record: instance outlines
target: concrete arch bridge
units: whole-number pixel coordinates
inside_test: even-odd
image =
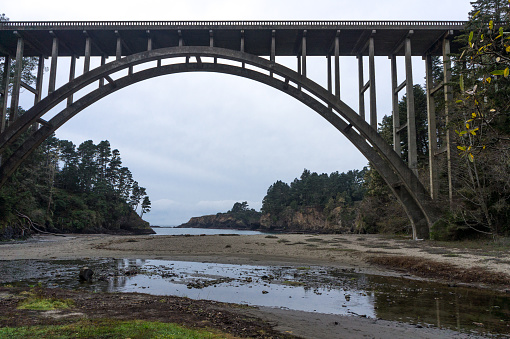
[[[32,152],[49,136],[67,121],[93,103],[114,92],[141,81],[164,75],[188,72],[214,72],[239,76],[260,82],[283,92],[301,102],[320,115],[352,142],[380,173],[404,208],[412,225],[414,239],[428,238],[430,227],[441,216],[435,201],[438,191],[436,156],[443,151],[438,150],[433,95],[438,89],[445,88],[446,108],[451,100],[448,87],[451,67],[449,53],[455,46],[449,41],[463,29],[465,22],[319,21],[138,22],[0,22],[0,56],[5,57],[4,80],[0,87],[0,155],[24,133],[29,131],[29,137],[8,156],[4,156],[0,164],[0,188],[21,163]],[[417,178],[416,134],[413,91],[412,56],[424,56],[427,79],[428,119],[429,136],[430,192]],[[399,92],[405,89],[407,94],[407,122],[401,126],[398,118],[394,119],[394,148],[377,133],[377,121],[375,57],[389,57],[391,64],[391,74],[393,111],[397,113]],[[359,67],[359,106],[356,111],[340,100],[340,56],[357,57]],[[327,57],[327,88],[319,85],[307,77],[307,58],[318,56]],[[34,87],[22,81],[22,58],[27,56],[40,58]],[[432,82],[432,56],[442,56],[444,66],[444,81],[433,89]],[[69,81],[56,89],[58,61],[63,58],[70,58]],[[22,87],[34,94],[34,105],[19,117],[17,113]],[[400,158],[400,131],[408,130],[408,166]],[[405,79],[400,85],[397,81],[397,56],[405,56]],[[297,58],[297,67],[293,70],[277,62],[278,56],[293,56]],[[64,101],[67,107],[49,119],[45,119],[45,114]],[[48,92],[43,94],[45,59],[49,60]],[[15,59],[12,89],[9,93],[10,64]],[[83,72],[76,72],[77,57],[84,57]],[[100,66],[91,69],[91,58],[101,58]],[[368,58],[368,79],[364,79],[364,57]],[[365,118],[365,94],[369,97],[369,107]],[[86,88],[86,92],[78,98],[77,92]],[[446,150],[449,155],[449,141]]]

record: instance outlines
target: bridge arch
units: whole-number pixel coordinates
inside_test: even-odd
[[[351,141],[379,172],[403,206],[412,224],[414,238],[428,238],[430,226],[438,219],[438,211],[427,191],[418,179],[392,148],[374,129],[351,108],[321,86],[302,75],[280,64],[248,53],[215,47],[202,47],[182,46],[153,50],[131,55],[94,69],[69,82],[47,96],[15,121],[0,136],[0,154],[34,123],[43,121],[42,127],[29,136],[0,167],[0,188],[22,162],[49,136],[71,118],[90,105],[116,91],[141,81],[164,75],[189,72],[214,72],[234,75],[254,80],[280,90],[306,105],[324,118]],[[88,93],[46,122],[40,118],[55,106],[75,93],[100,79],[106,79],[108,83]],[[113,80],[110,75],[151,61],[157,61],[157,65],[137,72],[130,71],[123,77]],[[185,57],[185,62],[161,65],[161,60],[179,58]],[[201,58],[213,58],[214,62],[205,62]],[[238,62],[239,66],[233,65],[232,62]],[[221,63],[225,59],[229,63]],[[250,68],[245,67],[246,63]]]

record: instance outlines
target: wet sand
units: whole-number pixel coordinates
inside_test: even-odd
[[[476,255],[475,251],[455,249],[439,249],[430,242],[389,239],[381,236],[369,235],[268,235],[256,235],[231,236],[221,235],[195,236],[123,236],[101,235],[37,236],[30,241],[4,243],[0,245],[0,260],[37,259],[132,258],[195,261],[240,264],[267,265],[316,265],[345,268],[353,268],[358,272],[374,274],[412,277],[405,273],[385,269],[369,264],[366,258],[382,255],[411,256],[453,264],[462,268],[482,267],[497,272],[510,274],[510,260]],[[260,307],[255,310],[239,310],[270,321],[281,331],[307,338],[360,338],[364,337],[381,338],[458,338],[475,337],[450,331],[380,320],[274,309]]]
[[[12,242],[0,243],[0,260],[35,259],[72,259],[95,258],[130,258],[198,261],[241,264],[295,264],[322,265],[336,267],[354,267],[361,272],[369,273],[374,272],[390,274],[398,274],[368,264],[366,258],[383,255],[409,256],[452,264],[461,268],[483,268],[496,272],[510,274],[510,254],[480,254],[473,250],[449,248],[445,249],[435,246],[433,242],[416,241],[404,239],[391,239],[376,235],[311,235],[291,234],[265,235],[258,235],[156,236],[73,235],[61,236],[41,235],[24,242]]]

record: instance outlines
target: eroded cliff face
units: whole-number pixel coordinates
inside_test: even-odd
[[[332,233],[351,233],[353,229],[349,215],[353,211],[345,211],[341,206],[328,213],[312,207],[308,207],[297,211],[294,211],[289,208],[276,217],[269,214],[264,214],[261,218],[261,230],[270,230],[288,232]]]

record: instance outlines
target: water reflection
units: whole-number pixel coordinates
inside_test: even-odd
[[[16,284],[35,284],[39,282],[46,286],[109,292],[141,292],[159,295],[175,295],[198,299],[204,299],[261,306],[278,307],[297,310],[345,315],[353,315],[401,321],[429,326],[445,327],[458,330],[510,334],[510,299],[508,295],[469,288],[455,288],[442,285],[404,279],[359,274],[347,269],[328,269],[321,267],[297,267],[234,265],[173,261],[130,259],[117,260],[105,259],[82,261],[20,261],[0,262],[0,275],[3,283]],[[81,266],[88,266],[95,271],[95,283],[80,283],[76,277]]]
[[[418,281],[412,281],[397,279],[391,279],[372,276],[371,278],[377,307],[376,316],[385,319],[432,325],[439,327],[444,327],[459,330],[473,328],[478,328],[489,332],[510,333],[510,296],[503,294],[494,293],[490,291],[459,287],[451,288]]]

